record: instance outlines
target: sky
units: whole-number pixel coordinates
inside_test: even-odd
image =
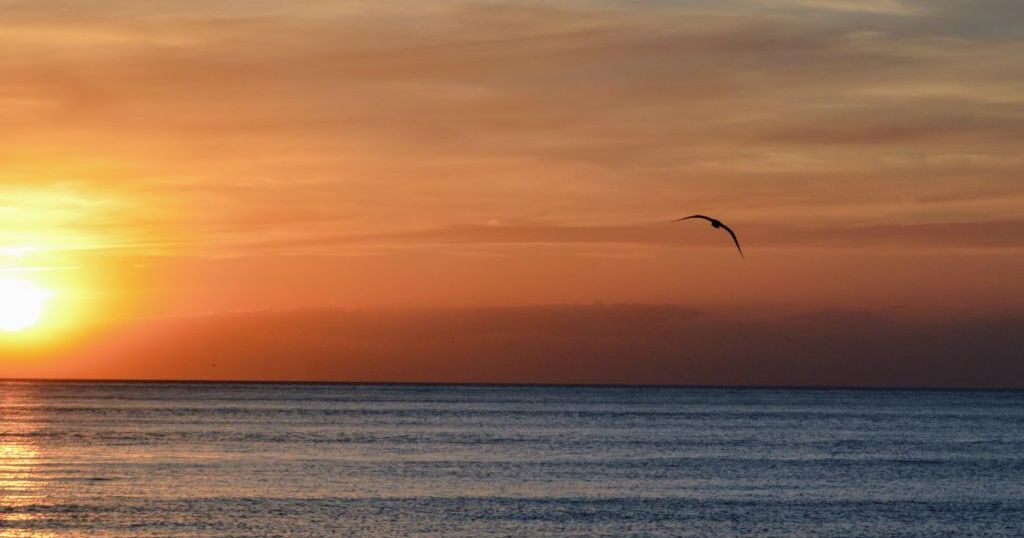
[[[25,331],[0,332],[0,377],[955,386],[1024,386],[1024,26],[1020,0],[719,0],[610,2],[441,0],[436,2],[0,0],[0,285],[5,280],[46,292],[39,322]],[[740,258],[725,235],[698,221],[669,222],[694,212],[717,216],[736,229],[747,257]],[[0,310],[21,311],[0,297]]]

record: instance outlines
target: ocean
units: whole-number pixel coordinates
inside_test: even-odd
[[[0,382],[0,537],[137,537],[508,536],[839,537],[1024,536],[1024,391],[843,390],[529,386],[174,383]]]

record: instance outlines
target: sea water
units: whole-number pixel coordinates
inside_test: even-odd
[[[641,536],[833,536],[837,537],[1024,536],[1024,392],[992,391],[729,389],[625,387],[285,384],[0,382],[0,537]]]

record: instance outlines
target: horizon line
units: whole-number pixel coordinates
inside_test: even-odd
[[[10,378],[0,377],[0,383],[71,383],[169,384],[296,385],[398,386],[532,387],[601,388],[676,389],[740,390],[781,390],[890,391],[981,392],[1024,392],[1024,387],[984,387],[873,385],[818,385],[682,384],[628,383],[556,383],[534,382],[504,382],[378,381],[308,380],[254,380],[236,379],[226,380],[204,379],[137,379],[43,378]]]

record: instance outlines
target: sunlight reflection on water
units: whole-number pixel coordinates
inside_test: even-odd
[[[29,507],[46,504],[47,475],[39,471],[41,457],[37,447],[24,440],[37,429],[40,421],[25,404],[25,392],[21,390],[4,390],[0,395],[0,476],[0,538],[43,538],[57,535],[52,531],[31,530],[32,523],[42,518],[38,512],[25,510]]]

